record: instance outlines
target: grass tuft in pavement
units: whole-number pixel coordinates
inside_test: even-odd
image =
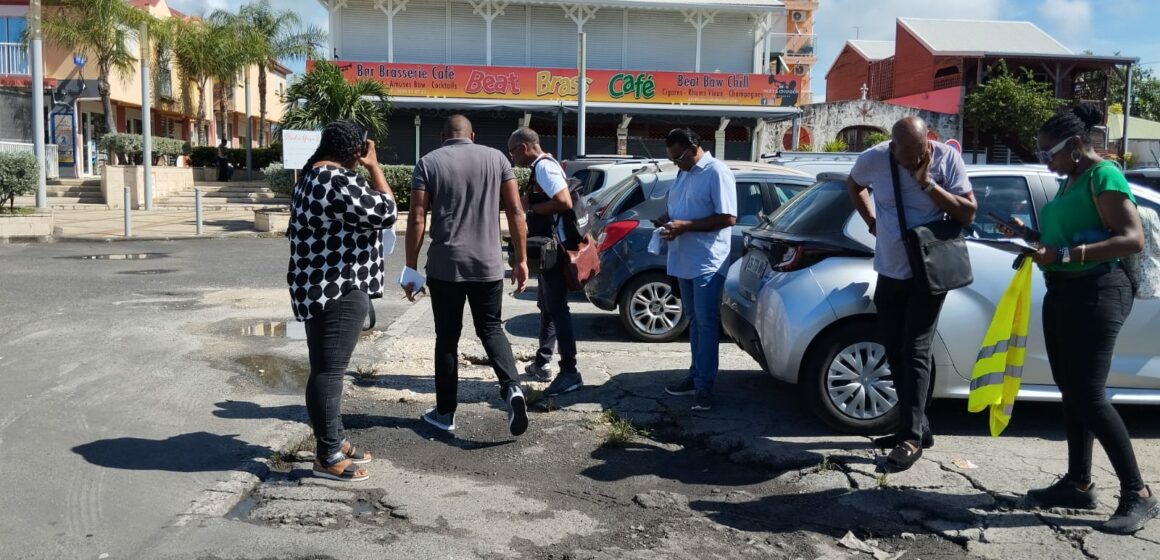
[[[630,419],[617,415],[614,411],[607,409],[602,412],[601,419],[607,426],[607,432],[604,445],[611,447],[621,447],[638,439],[650,437],[648,430],[635,426]]]
[[[370,364],[361,364],[356,366],[355,371],[351,374],[356,380],[363,381],[369,381],[379,374],[379,369]]]
[[[285,449],[273,452],[269,458],[270,464],[270,468],[274,470],[289,470],[297,461],[297,454],[302,451],[315,452],[315,441],[313,435],[305,436]]]

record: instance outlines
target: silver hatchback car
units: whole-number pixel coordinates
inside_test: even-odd
[[[858,434],[887,433],[897,421],[897,397],[883,347],[878,343],[873,295],[877,276],[872,267],[874,240],[848,199],[845,173],[822,173],[818,182],[745,236],[745,255],[729,269],[722,305],[722,319],[726,332],[774,378],[798,384],[813,411],[832,428]],[[934,340],[933,398],[966,398],[976,355],[1000,297],[1013,277],[1014,255],[985,242],[1002,238],[993,225],[983,219],[967,228],[975,282],[968,287],[948,294]],[[1108,382],[1108,395],[1113,403],[1160,404],[1160,300],[1137,300],[1119,339]],[[1060,180],[1041,166],[967,166],[979,208],[978,215],[1015,216],[1038,228],[1038,210],[1056,195]],[[1019,400],[1048,401],[1060,399],[1048,365],[1040,323],[1044,285],[1041,274],[1034,275],[1033,321]],[[1138,203],[1160,210],[1160,194],[1134,185]]]

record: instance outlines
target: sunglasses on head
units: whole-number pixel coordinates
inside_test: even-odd
[[[1057,154],[1064,149],[1071,140],[1071,138],[1067,138],[1057,144],[1049,150],[1041,150],[1037,152],[1037,156],[1040,163],[1045,165],[1052,161]]]

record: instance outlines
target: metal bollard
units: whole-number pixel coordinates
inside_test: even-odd
[[[196,233],[197,237],[203,235],[203,220],[202,197],[202,193],[199,187],[194,189],[195,195],[195,211]]]
[[[131,218],[131,195],[129,187],[124,187],[124,237],[132,237]]]

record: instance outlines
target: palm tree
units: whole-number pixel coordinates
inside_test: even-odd
[[[112,105],[110,79],[113,71],[124,78],[136,70],[137,56],[129,49],[129,42],[136,43],[138,31],[143,24],[156,25],[156,20],[145,11],[134,8],[124,0],[45,0],[42,23],[42,32],[46,40],[94,60],[98,70],[98,93],[101,98],[107,131],[113,133],[118,131]]]
[[[319,130],[327,124],[337,120],[349,120],[360,124],[366,128],[373,139],[384,139],[387,131],[387,119],[390,109],[387,87],[378,82],[364,79],[360,79],[352,83],[347,81],[338,67],[325,61],[316,61],[311,71],[287,88],[285,113],[280,124],[280,129],[303,130]]]
[[[174,59],[183,77],[193,82],[198,91],[198,105],[196,110],[199,134],[202,125],[210,120],[206,95],[206,89],[210,81],[222,74],[223,60],[228,59],[227,53],[237,48],[237,39],[228,28],[212,23],[194,19],[171,18],[167,23],[167,32],[172,44]],[[206,139],[199,138],[203,143]]]
[[[299,15],[291,10],[275,11],[268,0],[258,0],[241,7],[237,15],[219,10],[210,15],[210,20],[230,27],[247,28],[265,39],[258,44],[258,49],[252,62],[258,66],[258,86],[260,122],[265,123],[267,111],[267,70],[272,61],[291,60],[302,60],[313,58],[326,40],[326,33],[316,26],[303,27]],[[265,145],[265,126],[260,126],[258,134],[258,145]]]

